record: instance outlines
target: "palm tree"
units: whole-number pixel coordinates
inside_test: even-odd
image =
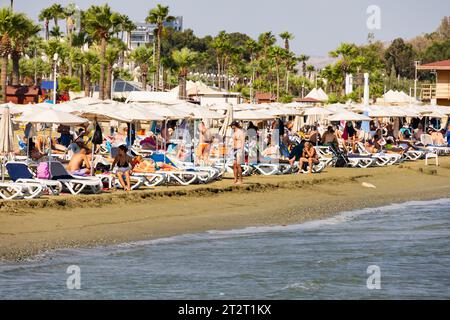
[[[16,14],[12,12],[10,8],[2,8],[0,11],[0,46],[1,68],[1,73],[0,82],[2,89],[1,91],[2,95],[3,102],[6,102],[7,82],[7,77],[8,57],[12,50],[12,41],[14,41],[19,31],[24,28],[24,23],[25,19],[23,14]]]
[[[308,78],[310,82],[311,80],[311,76],[314,71],[315,71],[315,67],[312,65],[308,65],[307,68],[308,74]]]
[[[49,22],[51,18],[52,20],[52,10],[51,12],[50,8],[44,8],[40,13],[38,19],[39,17],[39,21],[44,21],[45,33],[45,40],[48,41],[49,39]]]
[[[111,93],[112,80],[113,66],[118,60],[122,51],[126,50],[126,46],[120,39],[114,38],[108,46],[106,52],[105,60],[106,64],[106,70],[107,68],[106,74],[105,95],[106,99],[112,99],[112,91]]]
[[[129,50],[131,50],[131,32],[136,29],[136,26],[132,20],[126,15],[121,15],[120,18],[120,23],[119,27],[121,32],[121,38],[120,38],[123,42],[124,38],[124,34],[126,31],[126,50],[121,51],[119,59],[119,64],[122,69],[124,64],[125,58],[125,52],[129,53]]]
[[[119,14],[112,12],[110,6],[106,4],[102,6],[92,6],[86,11],[84,19],[84,25],[87,32],[98,42],[100,42],[100,66],[99,89],[99,98],[103,101],[105,98],[104,94],[105,78],[105,61],[107,44],[113,30],[118,23]]]
[[[83,53],[83,58],[84,76],[83,80],[85,97],[89,97],[90,95],[91,87],[92,71],[94,67],[98,64],[100,60],[99,57],[96,52],[90,50]]]
[[[286,56],[287,58],[288,54],[286,50],[280,47],[276,46],[277,47],[272,47],[269,52],[270,57],[272,58],[275,65],[276,74],[277,80],[277,101],[279,100],[280,96],[280,70],[282,63],[286,61]]]
[[[303,54],[298,57],[299,62],[303,63],[302,64],[302,76],[305,77],[306,77],[306,70],[307,66],[306,62],[311,58],[308,56]]]
[[[60,26],[54,26],[50,32],[50,36],[56,39],[60,39],[62,37],[62,33],[59,27]]]
[[[180,50],[176,50],[172,52],[172,58],[176,65],[178,70],[179,95],[179,99],[183,100],[187,100],[186,83],[186,78],[189,70],[194,64],[198,56],[197,52],[191,50],[186,47]]]
[[[155,8],[150,10],[145,22],[156,24],[156,41],[155,64],[156,69],[155,76],[155,88],[158,92],[160,88],[159,82],[160,76],[160,67],[161,43],[162,35],[164,28],[164,24],[174,21],[177,18],[169,15],[169,7],[158,4]]]
[[[70,3],[65,7],[63,9],[63,14],[66,21],[66,33],[69,38],[70,38],[71,33],[73,32],[74,26],[74,22],[73,17],[76,12],[76,7],[74,3]]]
[[[12,81],[12,85],[19,85],[20,75],[19,61],[28,46],[29,39],[38,34],[40,30],[40,26],[36,25],[31,19],[29,19],[24,15],[18,15],[18,19],[20,19],[19,24],[23,26],[22,28],[17,30],[16,38],[12,40],[11,56],[13,68]]]
[[[288,32],[284,32],[279,35],[281,39],[285,40],[284,41],[284,44],[285,50],[289,52],[290,50],[290,41],[294,39],[294,35]]]
[[[131,58],[139,67],[140,68],[141,80],[143,90],[146,90],[147,84],[147,76],[149,69],[149,62],[150,62],[153,55],[153,49],[149,47],[141,46],[131,52]]]
[[[61,4],[55,3],[53,5],[49,7],[53,21],[54,21],[54,24],[57,28],[59,19],[64,19],[65,17],[65,11]]]

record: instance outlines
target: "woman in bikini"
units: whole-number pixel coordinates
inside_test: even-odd
[[[304,148],[302,157],[299,162],[299,174],[302,173],[304,163],[308,163],[309,165],[309,173],[312,174],[313,166],[313,164],[318,164],[319,162],[318,155],[311,142],[306,142]]]
[[[114,161],[111,167],[112,172],[117,164],[117,176],[121,185],[125,191],[131,191],[131,187],[130,174],[132,167],[133,159],[127,154],[128,150],[125,145],[121,145],[118,149],[118,153],[114,160]],[[125,175],[125,180],[123,179]]]

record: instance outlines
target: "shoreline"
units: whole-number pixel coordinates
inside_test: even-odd
[[[350,211],[416,200],[431,200],[450,197],[450,158],[441,158],[441,167],[425,167],[423,161],[402,164],[398,166],[366,169],[343,169],[329,168],[319,175],[257,176],[246,178],[244,186],[233,186],[230,178],[208,185],[181,187],[164,187],[128,193],[118,191],[94,196],[61,196],[37,200],[0,202],[0,260],[22,260],[46,251],[58,249],[109,245],[217,230],[225,230],[264,226],[284,226],[332,217],[344,211]],[[362,187],[363,182],[375,185],[376,189]]]

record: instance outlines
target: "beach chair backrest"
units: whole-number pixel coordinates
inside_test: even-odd
[[[61,163],[57,161],[51,161],[50,163],[49,161],[50,167],[50,171],[51,179],[54,180],[67,179],[71,179],[73,178],[67,171]]]
[[[422,134],[420,138],[422,144],[425,146],[433,145],[433,141],[431,135],[426,134]]]
[[[177,167],[177,165],[166,156],[164,154],[158,153],[154,153],[156,154],[152,154],[150,157],[155,163],[158,162],[160,162],[171,165],[172,166]]]
[[[7,162],[6,167],[8,174],[11,179],[11,180],[16,181],[19,179],[32,179],[34,178],[28,167],[25,163],[8,163]]]

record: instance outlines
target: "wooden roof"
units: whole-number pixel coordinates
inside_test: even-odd
[[[438,61],[436,62],[425,64],[418,66],[417,70],[450,70],[450,59],[448,60]]]

